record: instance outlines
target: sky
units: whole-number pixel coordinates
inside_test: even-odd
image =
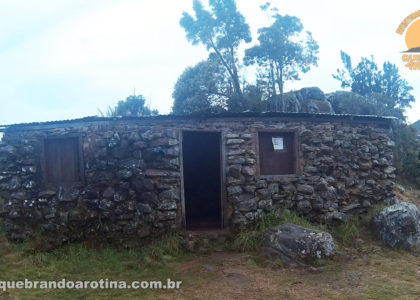
[[[79,118],[98,114],[98,109],[104,111],[133,93],[145,95],[151,108],[157,108],[161,114],[169,114],[173,101],[171,96],[175,82],[186,67],[194,65],[208,56],[205,47],[192,45],[185,39],[185,32],[179,23],[183,11],[192,12],[192,0],[118,0],[0,0],[0,124],[6,124]],[[417,100],[407,112],[408,121],[413,122],[420,118],[420,70],[410,71],[401,60],[401,51],[406,50],[404,37],[395,33],[400,22],[410,14],[420,9],[418,2],[410,0],[390,1],[377,1],[355,0],[346,2],[329,0],[308,1],[272,0],[272,5],[278,8],[280,14],[294,15],[301,19],[305,30],[311,31],[320,48],[318,66],[301,76],[301,80],[286,83],[285,90],[296,90],[303,87],[318,86],[326,93],[341,90],[339,82],[331,77],[341,66],[340,49],[349,54],[356,65],[362,57],[373,55],[379,66],[386,60],[398,65],[401,74],[414,89],[413,94]],[[251,27],[253,41],[249,44],[240,46],[242,50],[255,44],[258,28],[269,25],[271,20],[258,7],[267,1],[237,0],[237,6]],[[243,76],[252,78],[252,70],[245,70]]]

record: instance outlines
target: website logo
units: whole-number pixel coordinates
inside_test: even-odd
[[[403,20],[395,32],[401,35],[405,34],[405,42],[408,50],[402,52],[402,60],[405,64],[405,66],[411,70],[420,70],[420,9],[407,17]]]

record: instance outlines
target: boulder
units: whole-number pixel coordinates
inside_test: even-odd
[[[406,202],[401,202],[388,207],[387,207],[373,217],[373,221],[376,233],[382,242],[386,245],[392,248],[398,247],[401,248],[408,249],[412,247],[420,245],[420,211],[414,204]]]
[[[265,238],[264,245],[265,252],[269,257],[278,258],[290,266],[304,266],[309,263],[313,263],[317,259],[330,257],[335,254],[335,246],[333,238],[329,233],[305,228],[294,224],[285,224],[276,227],[268,232]]]

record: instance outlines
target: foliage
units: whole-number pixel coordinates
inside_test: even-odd
[[[192,114],[202,112],[216,112],[223,111],[226,106],[226,101],[229,96],[229,92],[227,88],[224,72],[218,63],[213,59],[208,59],[208,60],[200,62],[195,66],[186,68],[176,82],[172,96],[174,100],[172,111],[175,114]]]
[[[210,53],[216,57],[219,64],[223,66],[229,80],[231,88],[229,92],[232,97],[242,98],[242,91],[240,83],[237,53],[238,47],[242,42],[251,42],[251,36],[249,27],[245,20],[244,16],[238,11],[234,0],[209,0],[209,6],[210,10],[206,10],[203,5],[199,0],[194,0],[193,7],[195,18],[186,12],[183,12],[183,16],[180,21],[180,25],[185,29],[187,39],[194,45],[201,44],[205,46]]]
[[[420,186],[420,143],[417,137],[418,133],[416,129],[413,125],[400,124],[396,124],[393,129],[393,138],[396,145],[394,149],[394,163],[397,170],[397,175],[400,181],[406,182]]]
[[[413,123],[413,126],[417,129],[419,136],[420,134],[420,120],[417,120],[417,121]]]
[[[184,12],[180,22],[181,26],[185,29],[187,39],[194,45],[201,44],[205,46],[209,52],[209,56],[207,60],[185,70],[176,83],[173,95],[174,101],[173,112],[177,114],[187,114],[201,112],[219,112],[225,110],[236,112],[249,111],[280,110],[285,111],[294,105],[288,105],[282,100],[284,81],[299,79],[299,74],[307,72],[312,65],[316,65],[317,61],[318,45],[313,39],[310,32],[302,33],[303,27],[299,19],[295,17],[278,15],[276,8],[271,8],[269,2],[261,6],[262,10],[272,12],[274,21],[271,26],[259,29],[259,44],[246,50],[244,60],[245,65],[258,65],[257,84],[248,84],[245,79],[240,80],[239,75],[242,67],[238,53],[238,48],[241,43],[251,41],[250,29],[243,16],[237,9],[235,0],[209,0],[208,11],[199,0],[195,0],[193,4],[194,16]]]
[[[268,102],[262,100],[263,96],[262,92],[257,85],[244,84],[243,96],[240,98],[230,95],[230,84],[225,76],[224,71],[218,62],[211,56],[208,60],[203,61],[192,67],[188,67],[177,80],[172,96],[174,100],[172,113],[180,115],[188,114],[207,113],[219,113],[227,110],[240,112],[247,111],[253,111],[258,112],[267,110]]]
[[[108,106],[108,110],[105,114],[99,111],[102,116],[110,117],[133,116],[137,117],[144,116],[149,116],[158,115],[158,110],[151,110],[146,105],[146,99],[141,95],[132,95],[127,97],[125,101],[122,100],[118,102],[116,107],[113,108]]]
[[[420,184],[420,173],[419,152],[420,146],[417,140],[416,132],[414,128],[406,125],[405,120],[404,112],[415,100],[413,95],[411,94],[413,89],[406,80],[402,79],[400,75],[397,67],[389,62],[385,62],[381,71],[378,67],[373,58],[362,58],[360,63],[355,67],[352,66],[351,57],[341,50],[341,57],[344,67],[342,70],[338,69],[336,74],[332,77],[340,81],[343,88],[351,88],[351,91],[362,96],[352,95],[345,97],[338,97],[330,99],[336,113],[345,113],[368,114],[383,116],[393,116],[398,118],[401,122],[396,122],[393,132],[393,138],[396,144],[394,151],[394,163],[397,168],[397,174],[400,180],[416,184]]]
[[[340,81],[343,88],[349,88],[354,92],[364,96],[376,93],[383,94],[387,96],[386,100],[377,103],[380,109],[382,105],[386,113],[390,113],[393,109],[401,111],[410,106],[415,99],[411,93],[413,89],[406,80],[402,79],[400,75],[397,67],[389,62],[385,62],[381,71],[374,61],[373,55],[370,59],[365,57],[361,59],[361,62],[355,67],[352,66],[351,57],[341,50],[341,57],[344,67],[343,69],[337,69],[337,73],[332,77]]]
[[[287,15],[283,16],[277,13],[273,15],[274,21],[271,26],[262,28],[258,30],[259,35],[258,38],[259,44],[246,50],[244,61],[246,65],[251,65],[255,64],[259,66],[258,83],[259,87],[263,90],[267,99],[280,95],[282,101],[284,82],[288,80],[299,80],[299,73],[306,73],[312,65],[317,66],[318,45],[312,37],[311,33],[307,31],[304,36],[302,33],[303,26],[299,18]],[[280,104],[276,104],[276,110],[286,111],[286,106],[284,101]],[[267,4],[263,9],[267,9]]]

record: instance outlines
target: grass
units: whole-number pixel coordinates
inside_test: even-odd
[[[271,213],[263,216],[252,229],[241,232],[230,247],[241,252],[227,251],[205,254],[193,254],[185,252],[181,238],[177,233],[170,233],[154,241],[144,248],[138,249],[121,249],[108,247],[90,248],[83,244],[70,244],[49,252],[30,252],[26,244],[10,244],[0,231],[0,280],[21,280],[25,278],[32,280],[96,280],[103,279],[132,281],[137,280],[164,280],[168,278],[183,281],[180,290],[119,290],[115,289],[103,290],[38,289],[34,290],[16,289],[4,292],[0,290],[0,299],[176,299],[353,299],[417,299],[420,293],[420,251],[406,251],[398,249],[387,249],[369,235],[368,229],[370,217],[375,211],[363,217],[352,217],[348,222],[332,227],[310,223],[296,213],[286,210],[281,216]],[[276,225],[292,223],[329,232],[333,235],[339,246],[339,251],[334,258],[313,268],[293,269],[274,264],[263,264],[256,260],[256,250],[262,242],[265,232]]]
[[[320,225],[316,225],[311,223],[294,212],[289,210],[285,209],[280,216],[276,211],[273,211],[263,215],[262,217],[258,219],[253,228],[241,231],[236,237],[233,242],[230,246],[231,249],[242,252],[253,251],[257,251],[261,246],[263,242],[266,232],[270,229],[276,226],[289,223],[298,225],[313,229],[320,230],[324,230],[325,226]]]
[[[107,247],[100,249],[90,249],[82,244],[71,244],[50,252],[29,253],[23,244],[9,244],[3,237],[1,241],[3,246],[0,250],[0,280],[22,280],[26,278],[33,280],[59,280],[63,278],[70,280],[96,280],[103,279],[132,281],[137,280],[165,280],[169,278],[174,278],[175,271],[171,265],[171,261],[187,259],[188,255],[183,249],[180,236],[175,233],[169,233],[142,249],[120,249]],[[33,299],[37,298],[50,299],[62,298],[66,299],[107,298],[122,292],[117,290],[62,290],[58,289],[50,290],[22,290],[9,291],[20,299]],[[148,297],[153,298],[153,294],[157,294],[152,290],[129,290],[123,293],[129,297]],[[11,296],[8,292],[0,292],[0,298]]]
[[[368,237],[372,240],[372,236],[370,228],[370,221],[374,214],[383,208],[383,206],[375,206],[366,215],[358,216],[351,216],[347,222],[327,226],[323,224],[312,223],[302,217],[295,212],[285,209],[281,215],[274,212],[271,212],[264,215],[256,222],[253,228],[244,230],[237,235],[230,247],[233,250],[243,252],[255,252],[261,247],[267,231],[276,226],[289,223],[299,225],[311,229],[330,232],[333,237],[338,248],[343,246],[346,247],[353,245],[359,239]]]

